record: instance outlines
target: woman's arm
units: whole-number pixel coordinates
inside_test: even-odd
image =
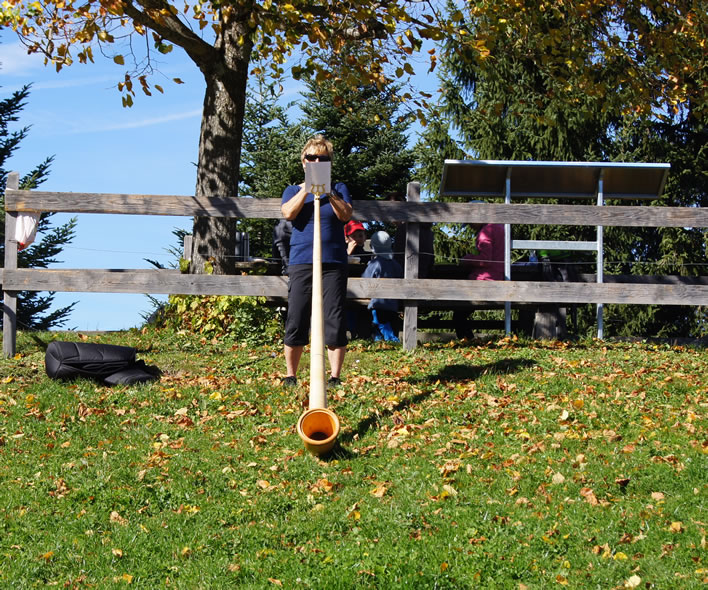
[[[284,218],[291,221],[295,219],[301,210],[305,202],[307,194],[304,183],[300,183],[300,190],[289,200],[281,205],[281,212]]]
[[[336,216],[341,222],[346,223],[351,219],[353,211],[352,205],[341,198],[339,196],[333,189],[329,196],[329,201]]]

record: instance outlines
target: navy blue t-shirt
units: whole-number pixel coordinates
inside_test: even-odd
[[[347,264],[347,251],[344,233],[344,223],[337,218],[327,198],[320,203],[320,224],[322,243],[322,263],[327,264],[332,263]],[[314,225],[314,195],[308,193],[304,204],[300,212],[292,222],[292,232],[290,246],[290,264],[312,264]],[[351,204],[352,200],[345,183],[338,183],[332,187],[344,201]],[[283,193],[281,203],[286,203],[299,192],[300,186],[292,185],[287,187]]]

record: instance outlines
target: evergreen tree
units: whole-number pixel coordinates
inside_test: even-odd
[[[481,39],[495,60],[481,68],[478,61],[461,54],[450,41],[441,64],[441,97],[437,129],[425,134],[419,150],[432,150],[440,155],[421,162],[418,173],[423,183],[434,191],[439,184],[442,160],[451,152],[450,142],[471,158],[516,160],[670,162],[672,167],[660,205],[707,206],[705,109],[694,101],[675,106],[674,110],[642,108],[635,89],[625,83],[625,65],[634,58],[649,88],[658,71],[657,56],[643,61],[630,53],[638,21],[644,34],[677,26],[679,16],[670,12],[648,15],[606,12],[598,4],[594,18],[588,19],[571,3],[547,11],[511,5],[499,6],[503,13],[469,16],[466,23],[470,38]],[[611,227],[604,231],[605,272],[628,274],[698,274],[705,259],[705,232],[700,229]],[[687,335],[697,332],[696,308],[609,305],[605,307],[605,332],[609,335]],[[594,240],[595,227],[539,226],[514,226],[514,239]],[[578,53],[578,48],[600,44],[613,21],[616,33],[627,35],[627,54],[616,53],[613,57]],[[706,70],[698,66],[702,58],[697,45],[694,71],[685,74],[695,87],[705,86]],[[592,333],[594,318],[589,306],[581,316],[586,333]],[[547,59],[549,52],[567,56],[567,69],[556,59]],[[457,251],[454,238],[441,245],[453,256]],[[439,137],[441,128],[450,130],[446,141]],[[574,259],[583,261],[582,253],[573,253]],[[625,18],[621,25],[611,19]]]
[[[9,171],[5,169],[6,163],[28,133],[29,128],[25,127],[15,131],[10,131],[10,124],[16,122],[29,94],[29,86],[25,86],[0,102],[0,263],[4,263],[5,217],[4,194]],[[43,213],[38,224],[38,240],[18,254],[18,268],[46,268],[51,264],[57,262],[56,257],[73,238],[76,224],[75,218],[60,226],[54,226],[51,221],[53,213]],[[27,292],[18,293],[17,308],[17,321],[20,328],[40,330],[63,326],[67,321],[75,303],[51,311],[55,293]],[[53,157],[49,157],[20,179],[20,188],[25,189],[35,188],[46,180]]]
[[[307,84],[308,90],[304,93],[305,101],[301,108],[304,114],[301,124],[311,134],[321,132],[334,144],[335,156],[332,167],[332,178],[346,182],[353,199],[358,200],[382,198],[391,192],[405,192],[407,183],[411,180],[411,172],[414,162],[413,152],[408,147],[407,132],[413,119],[400,112],[400,103],[396,86],[389,85],[379,88],[375,86],[360,86],[353,88],[334,75],[331,80],[309,80]],[[293,181],[302,176],[300,170]]]
[[[284,189],[301,170],[299,159],[301,149],[307,138],[303,129],[299,126],[290,122],[288,111],[293,104],[282,104],[281,88],[278,82],[267,82],[264,76],[256,76],[255,87],[250,87],[248,91],[244,124],[243,144],[239,180],[239,194],[245,197],[262,198],[280,198]],[[277,220],[242,219],[237,221],[237,231],[249,233],[251,256],[270,257],[272,252],[272,233]]]
[[[342,85],[309,81],[301,108],[303,116],[297,123],[291,123],[287,113],[292,104],[283,105],[277,84],[268,84],[260,77],[256,87],[249,92],[246,112],[239,194],[256,198],[280,198],[286,185],[302,182],[303,173],[300,156],[304,143],[316,133],[322,133],[333,143],[335,150],[332,178],[346,183],[354,199],[383,198],[389,192],[405,191],[413,163],[412,150],[408,149],[406,135],[411,119],[397,115],[396,89],[387,87],[382,90],[371,87],[349,90]],[[238,230],[249,232],[251,255],[270,257],[274,220],[238,220]]]

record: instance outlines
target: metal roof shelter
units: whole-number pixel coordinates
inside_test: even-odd
[[[515,199],[530,198],[594,199],[598,206],[603,206],[606,199],[640,200],[655,200],[661,196],[670,167],[669,163],[578,162],[481,160],[445,160],[439,197],[464,199],[503,198],[508,205]],[[505,224],[505,280],[511,280],[511,249],[521,249],[574,250],[595,251],[597,256],[597,283],[603,283],[603,226],[597,226],[597,238],[594,242],[576,241],[511,240],[511,225]],[[598,339],[603,337],[603,304],[597,306]],[[508,301],[505,305],[506,333],[511,332],[511,306]]]
[[[440,191],[440,197],[478,198],[482,197],[523,198],[535,197],[554,198],[596,198],[600,180],[605,199],[656,199],[661,196],[670,166],[666,163],[575,162],[479,160],[445,160]],[[510,185],[507,190],[507,178]]]

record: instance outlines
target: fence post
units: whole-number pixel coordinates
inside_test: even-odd
[[[3,353],[6,358],[14,356],[16,351],[17,309],[17,293],[3,290]],[[4,265],[4,270],[17,270],[17,245],[16,234],[17,212],[6,210],[5,226]],[[19,172],[10,172],[7,178],[6,189],[19,189]]]
[[[406,222],[406,236],[404,279],[417,279],[419,271],[419,260],[420,246],[419,233],[420,223]],[[414,350],[417,345],[417,324],[418,302],[407,300],[404,304],[403,341],[403,350]],[[420,182],[410,182],[407,186],[407,202],[420,202]]]

